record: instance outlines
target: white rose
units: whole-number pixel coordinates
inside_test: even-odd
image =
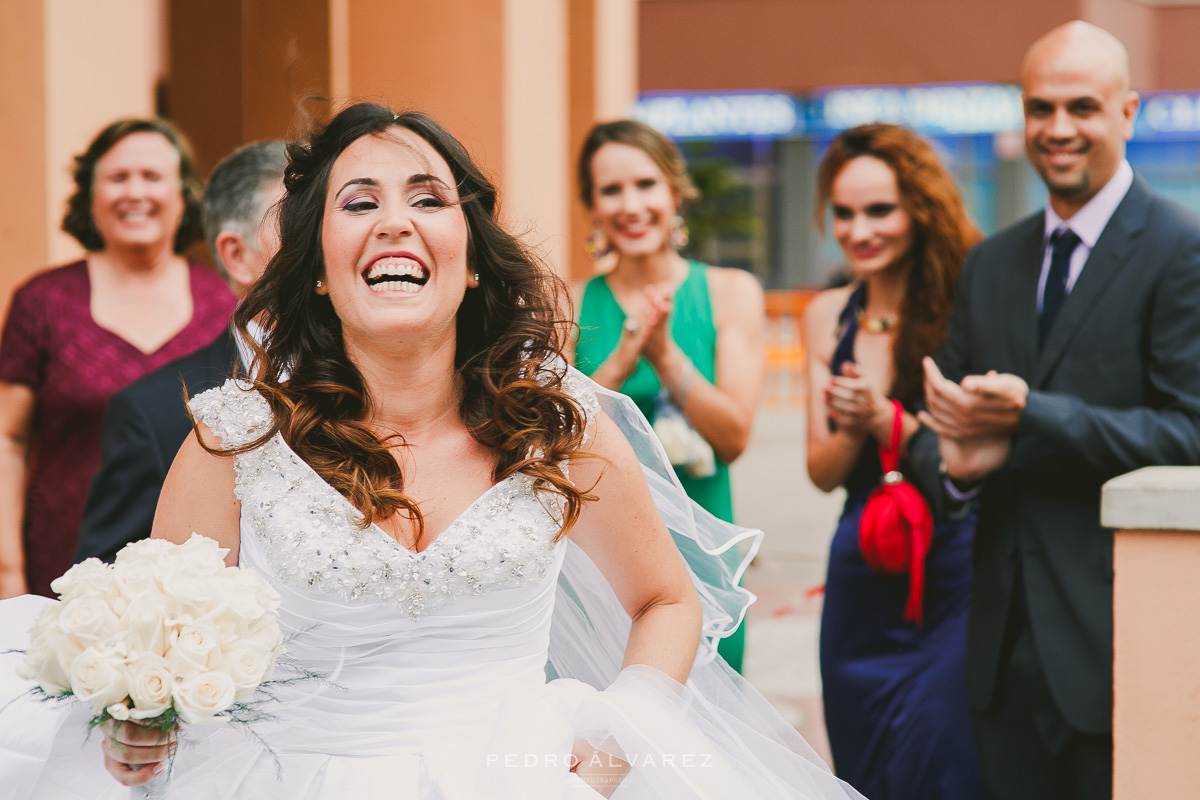
[[[111,567],[97,558],[90,558],[71,567],[65,574],[51,582],[51,589],[65,599],[83,594],[105,597],[112,583]]]
[[[145,654],[133,660],[127,667],[126,679],[129,691],[129,697],[135,709],[128,714],[131,718],[139,720],[157,717],[170,707],[174,685],[174,677],[172,667],[168,660],[159,656]]]
[[[106,709],[109,714],[112,718],[120,721],[124,721],[130,719],[130,708],[124,703],[118,703],[110,706]]]
[[[167,560],[171,565],[177,565],[188,564],[195,575],[216,575],[225,569],[226,565],[224,560],[229,551],[225,548],[221,548],[216,541],[193,532],[190,538],[182,544],[175,547],[173,551],[168,555]]]
[[[120,630],[120,621],[105,599],[89,594],[76,596],[66,601],[57,617],[57,626],[66,633],[74,636],[82,642],[89,644],[102,642],[115,636]]]
[[[168,608],[177,616],[185,614],[193,616],[199,616],[207,612],[212,604],[220,598],[214,590],[218,588],[215,584],[212,575],[198,573],[193,563],[168,561],[161,575],[162,590],[168,602]]]
[[[56,696],[71,690],[70,669],[73,662],[84,650],[84,646],[74,637],[55,629],[46,632],[31,644],[30,654],[39,660],[35,677],[39,685],[48,695]]]
[[[280,603],[280,597],[277,591],[272,587],[256,572],[249,568],[241,568],[229,583],[230,604],[249,622],[254,622],[260,617],[276,610]]]
[[[168,647],[165,656],[177,674],[184,675],[211,670],[219,664],[221,655],[221,642],[218,630],[214,626],[201,623],[184,624],[177,630],[171,632],[168,638]]]
[[[163,654],[167,648],[166,631],[167,600],[164,596],[156,591],[143,594],[130,603],[120,621],[125,631],[125,638],[134,654],[141,653]]]
[[[211,671],[197,674],[184,679],[175,684],[172,696],[175,710],[184,721],[190,724],[199,724],[209,722],[224,722],[228,720],[215,716],[230,707],[236,700],[236,688],[229,675],[218,671]]]
[[[115,566],[141,561],[155,565],[175,549],[176,545],[168,540],[151,538],[138,540],[127,545],[118,552],[114,561]]]
[[[229,675],[237,690],[237,700],[244,700],[251,696],[260,684],[269,678],[273,670],[275,659],[275,653],[261,643],[253,640],[246,640],[235,643],[224,651],[220,667],[221,671]]]
[[[128,601],[132,602],[143,595],[160,593],[157,572],[156,563],[148,559],[133,559],[123,562],[119,562],[114,565],[112,572],[114,586],[118,594]]]
[[[93,704],[93,715],[100,715],[105,708],[122,701],[129,697],[124,678],[124,666],[121,659],[116,658],[93,647],[89,647],[73,660],[70,669],[70,682],[72,691],[76,698]]]
[[[272,615],[267,615],[262,617],[250,627],[247,638],[262,644],[276,656],[281,652],[283,643],[283,636],[276,618]]]

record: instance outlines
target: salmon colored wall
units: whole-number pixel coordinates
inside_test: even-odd
[[[1020,61],[1028,45],[1052,27],[1076,18],[1091,21],[1120,37],[1129,51],[1134,87],[1143,90],[1195,90],[1200,84],[1200,8],[1196,3],[1147,2],[1143,0],[891,0],[887,2],[847,0],[642,0],[640,5],[640,90],[706,90],[768,88],[801,93],[821,86],[973,81],[1017,82]]]
[[[154,96],[159,56],[156,0],[106,0],[102,4],[89,0],[44,0],[46,163],[47,215],[54,224],[49,243],[49,260],[55,264],[75,257],[82,252],[75,240],[56,230],[73,187],[71,176],[72,157],[82,151],[101,128],[119,117],[154,115]]]
[[[585,255],[582,244],[591,231],[590,215],[579,200],[575,172],[578,154],[587,132],[595,122],[617,119],[629,115],[637,90],[637,1],[633,0],[573,0],[569,4],[568,62],[570,75],[568,164],[569,196],[568,271],[564,273],[574,280],[586,278],[594,272],[594,265]]]
[[[1079,17],[1110,31],[1118,37],[1125,46],[1129,55],[1132,84],[1135,89],[1148,90],[1158,87],[1158,62],[1155,51],[1158,30],[1157,23],[1159,10],[1133,0],[1081,0]]]
[[[0,73],[6,77],[0,117],[0,162],[8,189],[0,203],[0,244],[6,257],[0,264],[0,305],[6,306],[12,289],[35,271],[71,260],[83,252],[75,241],[58,230],[67,199],[72,190],[72,160],[103,126],[122,116],[147,116],[154,112],[154,88],[159,69],[160,51],[157,0],[46,0],[6,4],[0,32]]]
[[[567,23],[566,0],[507,0],[504,5],[503,117],[504,149],[501,189],[504,214],[511,230],[525,235],[527,243],[534,246],[554,269],[564,273],[572,251],[568,240],[570,207],[568,82],[567,77]]]
[[[1166,90],[1195,90],[1200,87],[1200,7],[1194,6],[1188,7],[1157,8],[1156,69],[1160,88]]]
[[[1071,0],[895,0],[880,2],[837,0],[644,0],[639,7],[640,90],[710,90],[763,87],[800,93],[820,86],[958,81],[1015,81],[1020,60],[1027,45],[1045,31],[1078,15],[1078,3]]]
[[[49,223],[46,179],[44,16],[38,4],[18,3],[5,10],[0,32],[0,74],[5,75],[4,100],[0,107],[0,173],[5,176],[6,191],[0,193],[0,289],[0,307],[6,308],[12,289],[31,272],[49,263],[49,231],[53,226]]]
[[[353,98],[384,102],[398,108],[411,108],[430,113],[462,141],[474,158],[498,178],[504,169],[504,74],[503,45],[504,0],[439,0],[435,2],[392,2],[388,0],[363,0],[348,3],[349,91]]]

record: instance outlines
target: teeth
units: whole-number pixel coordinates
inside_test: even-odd
[[[424,269],[414,262],[405,259],[384,258],[371,266],[366,275],[367,280],[375,280],[384,276],[407,277],[418,279],[423,278],[425,274]]]
[[[368,286],[371,291],[378,292],[398,291],[414,294],[421,290],[422,286],[414,282],[400,280],[402,281],[385,281]]]

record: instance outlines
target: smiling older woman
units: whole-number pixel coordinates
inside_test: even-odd
[[[49,595],[49,583],[70,565],[90,477],[100,466],[100,421],[109,396],[133,380],[212,341],[228,324],[236,300],[216,272],[179,255],[200,235],[200,190],[186,139],[164,120],[125,119],[106,126],[76,160],[75,187],[62,225],[88,252],[86,259],[38,274],[18,289],[13,297],[0,346],[0,598],[30,592]]]

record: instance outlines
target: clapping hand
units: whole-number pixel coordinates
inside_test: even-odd
[[[872,434],[880,441],[888,441],[893,423],[893,408],[889,401],[860,372],[856,364],[848,361],[842,365],[840,376],[835,375],[825,390],[825,400],[829,417],[843,430],[849,433]]]
[[[977,482],[1004,465],[1011,448],[1011,435],[1018,424],[1028,390],[1027,384],[1017,376],[992,371],[982,376],[969,376],[959,385],[944,377],[932,359],[926,357],[924,361],[926,402],[929,410],[920,412],[919,420],[938,435],[939,451],[949,477],[959,482]]]
[[[945,378],[933,360],[924,358],[926,402],[929,416],[936,424],[924,423],[933,427],[938,434],[961,440],[979,437],[1013,433],[1019,424],[1029,390],[1025,381],[1016,375],[991,371],[984,375],[967,376],[959,385]]]
[[[651,364],[662,364],[671,348],[672,342],[670,335],[670,317],[673,299],[670,293],[655,285],[649,285],[644,288],[644,295],[646,299],[646,314],[642,321],[644,339],[640,350]]]

